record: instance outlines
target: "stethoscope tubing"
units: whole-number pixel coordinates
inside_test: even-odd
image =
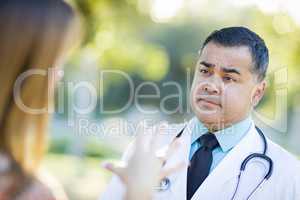
[[[257,158],[263,159],[269,163],[269,167],[267,172],[264,177],[256,187],[252,190],[250,194],[247,198],[247,200],[249,200],[264,183],[271,177],[273,170],[273,163],[272,159],[268,156],[266,155],[268,148],[268,144],[266,138],[261,130],[256,126],[255,127],[256,129],[261,138],[263,143],[263,148],[264,146],[262,153],[253,153],[247,156],[243,161],[240,167],[240,172],[238,176],[238,180],[232,197],[231,200],[234,200],[238,190],[240,183],[241,178],[243,174],[246,169],[247,165],[252,159]],[[155,189],[159,191],[165,191],[169,189],[171,184],[170,180],[168,178],[164,178],[160,183],[160,186],[156,187]],[[182,134],[185,128],[185,126],[179,133],[176,137],[181,137]]]
[[[240,172],[238,176],[238,180],[232,197],[231,200],[234,200],[238,190],[240,183],[241,178],[244,171],[245,171],[246,167],[249,162],[250,161],[255,158],[259,158],[264,160],[268,162],[269,163],[269,167],[267,172],[264,177],[256,187],[252,190],[250,194],[247,198],[247,200],[249,200],[262,185],[271,177],[273,170],[273,163],[272,159],[268,156],[266,155],[268,148],[268,146],[266,138],[261,130],[256,126],[255,127],[263,142],[263,147],[264,145],[263,152],[261,153],[254,153],[247,156],[243,161],[240,168]]]

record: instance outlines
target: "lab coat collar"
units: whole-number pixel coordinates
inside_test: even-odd
[[[251,126],[247,132],[248,132],[242,140],[238,143],[209,175],[201,185],[193,196],[192,200],[199,200],[200,198],[209,199],[213,199],[212,197],[217,194],[215,193],[230,180],[237,178],[240,171],[240,166],[243,160],[249,155],[255,152],[261,152],[261,149],[263,149],[263,144],[261,139],[255,128],[254,122]]]
[[[216,192],[215,188],[219,188],[231,179],[235,178],[238,176],[240,168],[240,164],[246,157],[252,153],[261,151],[260,147],[263,148],[263,145],[259,136],[256,131],[253,121],[245,136],[228,154],[216,167],[209,175],[198,189],[191,200],[206,199],[211,199],[210,197]],[[171,166],[181,161],[189,162],[189,156],[191,137],[191,132],[195,125],[195,119],[193,118],[184,126],[181,126],[178,130],[178,134],[185,126],[185,128],[181,136],[182,147],[169,159],[166,165],[166,168]],[[179,200],[186,199],[187,175],[187,167],[168,177],[171,183],[170,188],[171,193],[174,200]],[[174,140],[176,135],[174,135],[173,138]]]
[[[252,123],[252,119],[250,114],[248,117],[236,123],[231,126],[215,132],[214,133],[218,141],[223,152],[226,152],[233,148],[244,136],[249,129]],[[195,124],[194,127],[191,132],[191,144],[195,142],[200,136],[208,132],[208,130],[201,121],[195,117],[194,118],[196,119],[193,119]]]

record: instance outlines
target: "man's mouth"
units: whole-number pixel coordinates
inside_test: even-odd
[[[220,101],[218,99],[214,98],[207,98],[199,97],[201,98],[197,98],[197,102],[204,102],[205,104],[214,105],[212,106],[217,106],[221,107]]]

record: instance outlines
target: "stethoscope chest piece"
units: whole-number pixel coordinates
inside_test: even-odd
[[[168,190],[170,187],[171,183],[169,178],[165,178],[161,180],[159,184],[160,185],[156,187],[156,190],[160,191],[160,192]]]

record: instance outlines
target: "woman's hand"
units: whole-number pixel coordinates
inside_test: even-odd
[[[162,136],[158,133],[148,135],[150,134],[139,134],[136,139],[135,144],[135,148],[127,163],[124,163],[116,166],[111,163],[105,163],[104,167],[118,176],[127,187],[127,200],[146,199],[151,199],[153,191],[155,186],[158,186],[160,180],[182,168],[187,165],[182,161],[175,165],[168,168],[162,168],[167,161],[180,145],[180,138],[176,139],[168,146],[161,149],[157,150],[157,146]]]

